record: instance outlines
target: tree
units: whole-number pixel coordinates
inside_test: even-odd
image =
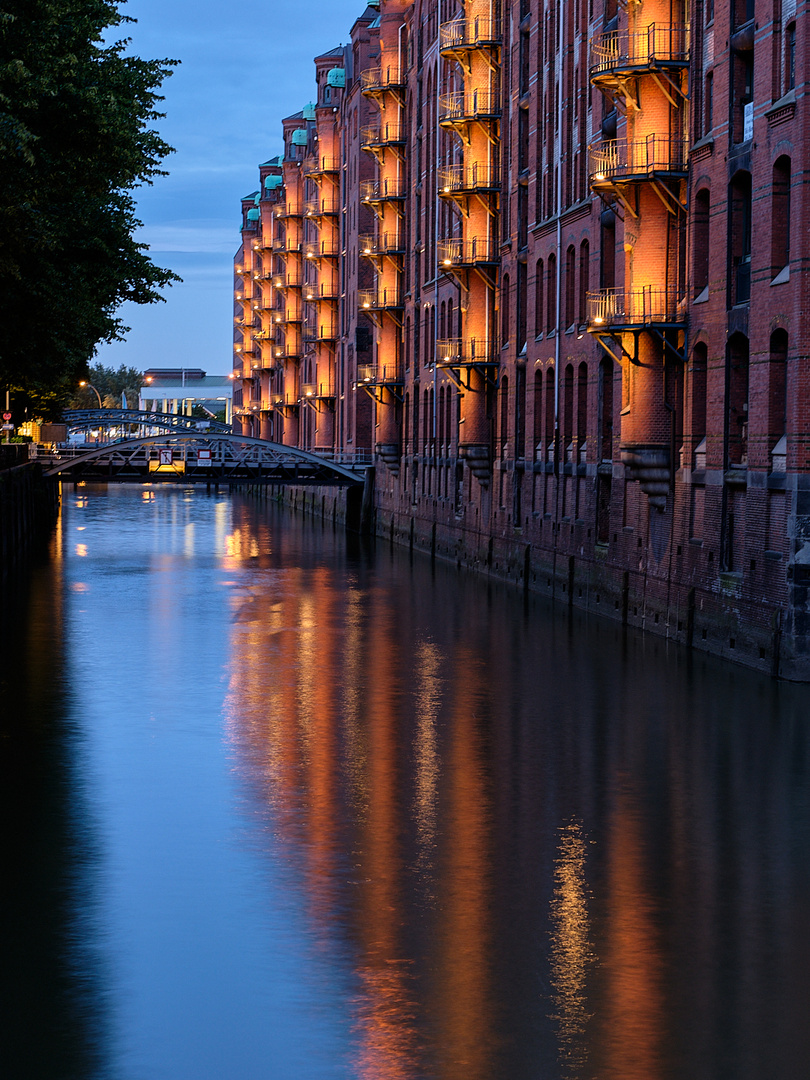
[[[130,41],[105,42],[104,33],[129,21],[111,0],[0,0],[0,389],[12,388],[15,402],[51,418],[74,393],[77,381],[88,376],[88,364],[99,342],[120,340],[127,330],[115,313],[123,302],[150,303],[163,299],[159,290],[179,278],[152,263],[145,246],[132,238],[138,225],[132,190],[164,173],[159,166],[171,149],[149,125],[163,115],[155,110],[162,81],[171,74],[172,60],[146,60],[124,54]]]
[[[105,408],[122,408],[122,393],[125,394],[128,408],[137,408],[140,390],[144,380],[143,374],[134,368],[121,365],[117,370],[96,362],[90,367],[87,382],[97,389]],[[98,401],[93,390],[88,386],[80,389],[74,388],[73,395],[67,403],[71,408],[97,408]]]

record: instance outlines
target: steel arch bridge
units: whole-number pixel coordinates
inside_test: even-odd
[[[190,417],[184,415],[132,409],[103,409],[72,409],[63,411],[63,420],[71,431],[83,431],[102,428],[110,429],[136,425],[142,429],[143,434],[153,434],[156,430],[169,432],[178,430],[207,431],[218,433],[230,433],[232,429],[231,425],[213,419]]]
[[[45,475],[73,481],[190,482],[253,482],[290,485],[346,486],[363,484],[366,470],[349,468],[330,459],[300,449],[242,435],[214,434],[187,431],[116,441],[91,450],[62,458],[58,453],[51,455],[44,470]]]

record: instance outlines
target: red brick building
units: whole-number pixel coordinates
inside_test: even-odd
[[[236,361],[241,429],[345,458],[375,454],[377,531],[676,640],[796,678],[810,679],[810,367],[808,353],[807,58],[802,0],[617,3],[613,0],[466,2],[382,0],[356,20],[349,44],[316,58],[317,101],[284,122],[285,161],[260,166],[260,192],[243,201],[243,245],[237,258]]]

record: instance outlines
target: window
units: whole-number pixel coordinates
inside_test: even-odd
[[[556,328],[557,322],[557,282],[556,255],[552,253],[549,257],[548,261],[547,302],[547,330],[550,332]]]
[[[791,158],[782,155],[774,164],[772,181],[771,248],[771,276],[775,278],[790,262],[790,206]]]
[[[578,315],[577,320],[580,326],[584,326],[587,320],[587,296],[590,286],[590,261],[589,244],[588,240],[582,240],[580,247],[579,289],[578,300]]]
[[[543,333],[544,327],[543,317],[544,309],[544,296],[545,284],[543,259],[538,259],[536,264],[535,279],[535,336],[539,336]]]
[[[695,198],[695,206],[693,224],[693,276],[694,296],[698,297],[708,287],[709,263],[710,192],[706,188],[699,190]]]
[[[796,30],[795,23],[791,23],[787,28],[786,34],[785,55],[786,91],[795,88],[795,65],[796,43]]]
[[[706,77],[704,107],[704,125],[705,129],[704,133],[708,136],[711,132],[713,127],[713,105],[714,101],[713,72],[709,72]]]
[[[748,459],[749,341],[743,334],[735,334],[729,341],[727,362],[729,366],[728,379],[729,392],[728,403],[728,464],[732,466],[746,466]]]
[[[510,322],[511,318],[510,301],[510,278],[507,273],[503,278],[501,294],[501,344],[506,345],[509,339]]]
[[[575,278],[576,255],[574,246],[570,245],[567,250],[566,255],[565,307],[565,311],[564,322],[566,327],[573,327],[576,318],[575,309],[576,283]]]
[[[782,329],[778,329],[771,335],[770,342],[768,393],[768,433],[769,449],[772,450],[775,445],[786,432],[787,408],[787,372],[788,334]]]
[[[731,228],[729,237],[731,246],[730,257],[729,306],[747,303],[750,299],[751,269],[751,173],[740,171],[734,177],[730,186],[730,194]]]

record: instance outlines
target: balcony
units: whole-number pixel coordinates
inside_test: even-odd
[[[367,126],[360,130],[360,143],[362,150],[373,151],[387,147],[404,145],[406,141],[406,125],[397,121],[385,121],[378,124]]]
[[[372,311],[380,311],[396,309],[403,307],[403,301],[400,287],[379,287],[375,289],[358,291],[358,305],[361,310]]]
[[[319,198],[307,201],[304,208],[305,216],[311,218],[325,216],[333,216],[339,214],[341,208],[339,200],[333,195],[327,195]]]
[[[447,58],[456,58],[471,51],[479,49],[490,49],[502,43],[500,21],[487,13],[469,18],[456,18],[440,26],[440,53]]]
[[[405,77],[397,64],[366,69],[360,74],[361,93],[370,96],[379,96],[388,92],[402,94],[405,89]]]
[[[357,364],[357,371],[358,387],[366,386],[370,387],[383,385],[403,385],[403,376],[398,364],[371,365]]]
[[[285,359],[296,358],[302,356],[302,351],[300,343],[293,341],[276,344],[273,350],[273,355],[275,359],[281,361]]]
[[[334,258],[339,256],[340,252],[339,243],[337,237],[327,237],[316,242],[304,244],[303,250],[305,258],[311,260],[317,260],[323,258]]]
[[[316,400],[323,399],[327,399],[335,397],[335,391],[330,379],[326,379],[313,383],[304,383],[301,387],[301,393],[302,399],[311,399]]]
[[[337,282],[334,283],[326,281],[321,282],[313,282],[309,283],[304,286],[304,299],[311,302],[324,301],[336,301],[339,297],[339,286]]]
[[[293,217],[300,217],[302,212],[300,206],[291,206],[284,202],[279,202],[273,209],[274,215],[276,219],[285,219]]]
[[[494,121],[501,117],[500,95],[488,89],[476,89],[471,91],[462,91],[441,95],[439,99],[439,124],[445,127],[454,127],[474,122]]]
[[[282,254],[292,254],[301,252],[301,244],[296,238],[288,237],[274,237],[272,243],[272,252]]]
[[[438,367],[458,367],[488,365],[498,365],[498,351],[494,343],[485,339],[472,339],[455,338],[436,340],[436,363]]]
[[[587,292],[586,296],[588,329],[594,332],[636,328],[653,325],[672,327],[684,326],[686,320],[684,298],[680,296],[677,287],[662,285],[628,289],[608,289]]]
[[[470,165],[460,164],[439,169],[439,195],[444,196],[460,194],[470,195],[483,192],[500,190],[500,177],[498,168],[486,163],[474,163]]]
[[[497,264],[499,260],[497,246],[493,240],[488,237],[476,237],[466,240],[456,238],[445,240],[440,240],[437,245],[439,270],[447,270],[455,267],[460,268],[472,267],[483,264]]]
[[[341,166],[340,159],[332,156],[318,156],[305,159],[303,167],[304,176],[316,176],[339,172]]]
[[[383,202],[388,200],[403,201],[407,195],[407,183],[402,177],[389,178],[361,181],[360,186],[360,193],[361,201],[365,203],[372,203]]]
[[[405,239],[397,232],[387,232],[378,236],[362,235],[358,238],[360,255],[370,258],[405,254]]]
[[[272,408],[278,410],[282,410],[290,408],[298,408],[299,402],[297,398],[293,398],[280,394],[278,395],[274,395],[271,399]]]
[[[639,182],[659,178],[685,179],[687,172],[687,144],[685,139],[653,134],[642,140],[628,142],[613,140],[593,145],[589,149],[589,176],[591,187],[597,191],[623,183]]]
[[[652,24],[642,31],[617,30],[603,33],[592,39],[590,77],[594,83],[612,83],[623,77],[634,77],[646,71],[683,68],[689,64],[690,42],[689,28],[683,25]]]
[[[311,325],[305,326],[303,333],[303,337],[304,341],[309,343],[328,342],[337,340],[340,336],[339,325],[336,321],[324,321]]]
[[[287,273],[277,273],[272,276],[272,284],[275,289],[282,290],[288,288],[301,288],[303,284],[302,275],[297,272],[289,272]]]

